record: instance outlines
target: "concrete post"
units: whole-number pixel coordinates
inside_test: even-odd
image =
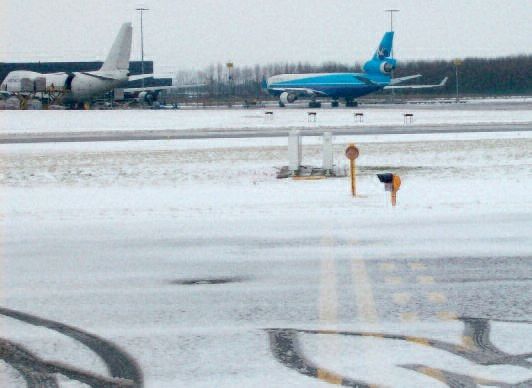
[[[289,169],[293,174],[297,174],[300,168],[302,159],[302,145],[300,133],[302,133],[298,130],[293,130],[289,132],[288,145],[288,149]]]
[[[322,166],[325,171],[326,175],[331,175],[333,168],[333,155],[332,132],[324,132],[323,135],[323,145],[322,149],[323,157],[323,166]]]

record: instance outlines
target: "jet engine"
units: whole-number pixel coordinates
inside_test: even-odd
[[[380,66],[380,69],[381,73],[386,74],[388,74],[392,72],[395,68],[395,64],[386,62],[382,62]]]
[[[284,104],[292,103],[297,100],[297,96],[294,94],[286,92],[283,92],[280,96],[280,101]]]
[[[144,104],[152,105],[155,100],[156,100],[156,96],[152,93],[150,92],[144,91],[139,93],[137,99],[139,103]]]
[[[383,60],[371,60],[365,63],[363,69],[367,73],[374,74],[378,73],[388,75],[396,68],[396,60],[392,58],[387,58]]]

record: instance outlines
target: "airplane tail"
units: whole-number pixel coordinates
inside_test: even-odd
[[[119,32],[107,57],[100,70],[103,71],[128,70],[131,51],[132,37],[132,27],[131,23],[123,23]]]
[[[371,59],[364,64],[363,69],[366,73],[373,74],[381,74],[389,76],[394,69],[395,69],[396,63],[395,59],[392,58],[393,42],[394,32],[390,31],[385,33],[376,51]]]
[[[386,32],[383,37],[372,59],[373,60],[382,60],[384,59],[392,56],[394,31],[390,31],[392,32]]]

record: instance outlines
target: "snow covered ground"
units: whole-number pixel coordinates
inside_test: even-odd
[[[111,342],[135,360],[147,387],[284,386],[320,387],[335,383],[407,387],[507,384],[532,380],[531,364],[523,354],[532,352],[530,293],[532,273],[532,135],[528,132],[482,134],[355,136],[335,137],[335,161],[345,165],[344,146],[353,141],[360,147],[357,183],[359,198],[350,198],[348,178],[313,181],[276,180],[276,167],[287,164],[286,139],[226,139],[66,144],[0,145],[1,277],[0,295],[2,307],[73,326]],[[260,111],[224,111],[128,112],[105,121],[107,112],[10,112],[2,113],[2,131],[22,130],[51,131],[60,126],[73,129],[214,126],[274,125],[306,121],[306,111],[288,110],[268,124]],[[39,358],[109,377],[109,360],[60,328],[26,322],[0,309],[1,338],[22,346]],[[421,122],[498,120],[488,111],[443,116],[437,109],[424,119],[422,110],[415,113]],[[393,209],[375,173],[394,172],[403,178],[397,207]],[[22,375],[6,360],[0,363],[1,386],[24,386]],[[304,140],[304,163],[320,165],[322,157],[318,138]],[[403,121],[397,111],[376,110],[367,114],[368,121]],[[352,121],[350,110],[319,112],[333,123]],[[503,112],[504,120],[531,121],[530,112]],[[61,386],[81,386],[75,379],[61,376]]]
[[[267,111],[273,111],[273,120],[266,116],[263,109],[226,109],[168,110],[148,112],[141,110],[89,111],[3,111],[0,116],[0,133],[87,131],[171,129],[214,129],[302,127],[321,128],[342,128],[356,126],[402,125],[404,121],[403,113],[414,113],[413,127],[436,123],[441,124],[500,123],[521,123],[532,122],[532,103],[513,105],[479,105],[474,105],[452,109],[446,104],[430,106],[416,105],[402,105],[381,107],[363,106],[353,109],[325,109],[317,110],[317,123],[308,121],[308,109],[292,109],[268,108]],[[354,112],[364,112],[364,122],[360,123],[354,120]]]

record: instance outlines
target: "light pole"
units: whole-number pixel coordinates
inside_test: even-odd
[[[143,45],[144,47],[143,38],[143,13],[144,11],[148,11],[150,9],[144,8],[136,8],[137,11],[140,11],[141,27],[141,72],[143,76],[144,74],[144,52]],[[144,78],[142,78],[141,85],[142,83],[142,87],[144,87]]]
[[[456,58],[453,62],[455,66],[455,70],[456,88],[456,103],[460,102],[459,101],[459,83],[458,72],[458,68],[462,63],[462,61],[458,58]]]
[[[401,11],[397,9],[388,9],[384,11],[390,13],[390,31],[393,31],[393,13]]]
[[[384,11],[387,12],[390,14],[390,32],[393,32],[393,14],[400,11],[397,9],[388,9]],[[393,103],[395,99],[395,92],[393,88],[392,89],[391,97],[392,103]],[[393,59],[393,46],[392,44],[392,49],[390,53],[390,55]],[[394,75],[393,71],[392,69],[390,76],[391,75],[392,80],[394,76]]]

